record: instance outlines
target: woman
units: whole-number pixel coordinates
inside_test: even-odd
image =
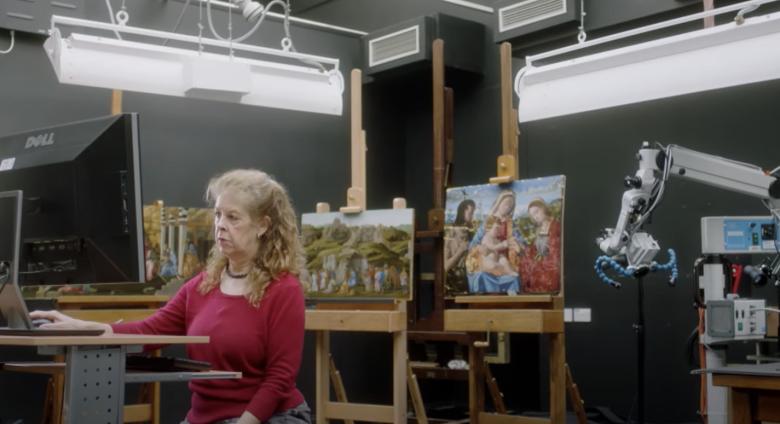
[[[521,261],[521,273],[523,277],[523,291],[530,293],[549,293],[556,292],[560,289],[561,271],[561,226],[560,221],[554,218],[546,202],[539,197],[531,201],[528,206],[528,213],[535,226],[535,239],[526,251]]]
[[[205,196],[214,206],[214,227],[216,243],[210,254],[206,270],[187,282],[165,306],[143,321],[112,325],[77,320],[55,311],[34,311],[30,316],[54,321],[40,328],[102,328],[108,333],[208,335],[211,343],[187,345],[188,354],[192,359],[210,362],[215,369],[243,372],[243,378],[232,380],[196,380],[189,383],[192,394],[191,408],[183,424],[226,423],[253,424],[262,423],[310,423],[310,411],[295,383],[301,360],[304,332],[305,303],[302,288],[297,276],[303,265],[303,252],[299,239],[295,214],[284,188],[265,173],[255,170],[234,170],[211,179]]]

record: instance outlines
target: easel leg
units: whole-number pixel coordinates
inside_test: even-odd
[[[587,424],[587,416],[584,407],[584,403],[579,392],[578,386],[574,382],[569,366],[566,363],[565,367],[566,375],[566,383],[569,394],[569,398],[572,404],[572,408],[575,412],[579,424]]]
[[[407,355],[407,338],[406,331],[393,332],[393,390],[394,422],[397,424],[405,424],[407,421],[407,383],[406,379]]]
[[[482,365],[484,369],[484,373],[485,381],[491,396],[496,412],[500,414],[506,414],[507,410],[503,398],[503,394],[501,393],[496,380],[493,376],[488,363],[489,362],[483,361]]]
[[[483,350],[470,344],[469,347],[469,415],[471,424],[478,424],[479,420],[479,416],[484,410],[484,382],[483,367],[482,363],[484,362]]]
[[[565,339],[563,333],[555,333],[549,335],[550,339],[550,355],[549,359],[550,385],[550,422],[553,424],[564,424],[566,421],[566,386],[565,363]]]
[[[428,424],[427,416],[418,383],[407,356],[406,366],[407,368],[407,379],[409,392],[418,424]]]
[[[331,383],[333,386],[336,397],[337,402],[343,403],[347,403],[348,401],[345,388],[340,373],[337,368],[333,359],[333,356],[329,353],[330,377]],[[350,420],[344,420],[344,424],[354,424],[354,421]]]
[[[328,421],[325,416],[325,406],[329,399],[329,395],[330,389],[329,385],[330,363],[329,354],[330,356],[330,339],[328,331],[316,331],[316,338],[315,354],[316,358],[316,385],[315,389],[316,395],[316,424],[324,424]]]

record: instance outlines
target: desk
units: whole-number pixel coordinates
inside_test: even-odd
[[[713,384],[717,386],[724,386],[730,388],[730,422],[736,424],[751,424],[762,421],[780,422],[780,364],[772,363],[757,365],[740,365],[706,370],[712,373]]]
[[[206,336],[164,336],[114,334],[99,336],[0,336],[0,346],[36,346],[40,355],[64,355],[65,359],[64,368],[65,380],[63,418],[64,423],[84,424],[111,423],[119,424],[123,422],[124,386],[129,379],[125,372],[125,358],[128,353],[140,352],[145,344],[175,344],[208,343],[210,339]],[[208,378],[218,379],[237,378],[242,374],[233,372],[210,372]],[[192,379],[202,375],[198,373],[177,373],[176,381]],[[147,378],[143,381],[165,380],[165,373],[146,374]]]

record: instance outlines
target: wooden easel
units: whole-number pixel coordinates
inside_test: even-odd
[[[563,317],[564,293],[563,284],[559,293],[555,295],[488,296],[462,296],[454,298],[456,303],[463,305],[467,309],[451,309],[444,312],[444,327],[446,331],[524,333],[543,334],[549,338],[549,355],[550,419],[532,419],[536,423],[562,424],[566,422],[566,403],[567,375],[578,418],[582,423],[585,418],[579,393],[571,379],[565,359],[564,321]],[[507,183],[519,178],[517,140],[518,131],[516,113],[512,107],[511,88],[511,45],[503,42],[501,49],[502,121],[502,154],[497,161],[497,176],[490,179],[491,183]],[[469,374],[469,405],[471,423],[493,424],[528,423],[530,418],[484,412],[484,377],[481,373],[482,367],[472,367]],[[469,349],[470,364],[484,363],[483,344],[474,343]]]
[[[412,314],[410,339],[420,341],[447,341],[470,347],[476,340],[473,335],[461,332],[444,332],[444,313],[446,306],[444,287],[444,225],[446,188],[451,183],[454,152],[454,89],[445,85],[444,40],[435,39],[432,46],[433,148],[433,204],[428,213],[428,229],[416,232],[415,252],[431,254],[433,258],[433,303],[431,313],[423,318]],[[471,370],[477,370],[480,376],[484,377],[492,397],[493,403],[498,411],[506,411],[501,393],[495,380],[492,376],[487,362],[473,362],[469,364]],[[469,380],[462,375],[468,373],[464,370],[452,370],[445,368],[415,368],[413,373],[424,378],[460,380]]]
[[[412,312],[412,331],[443,331],[443,313],[445,308],[444,293],[444,251],[443,236],[444,224],[445,188],[450,177],[453,152],[453,117],[454,91],[445,85],[444,40],[435,39],[432,46],[432,87],[433,109],[433,204],[427,215],[427,229],[416,231],[415,238],[415,253],[431,253],[433,257],[433,303],[431,313],[423,317],[417,316],[417,310]],[[418,287],[423,282],[418,281]]]
[[[316,423],[322,424],[331,419],[394,423],[399,424],[407,422],[407,378],[408,374],[406,325],[407,301],[396,301],[392,303],[348,304],[319,303],[316,309],[306,311],[306,330],[316,331]],[[361,332],[378,332],[391,333],[393,340],[393,405],[358,404],[348,402],[341,378],[333,363],[330,353],[330,331]],[[362,128],[362,107],[361,96],[362,88],[361,71],[356,69],[351,72],[351,158],[352,184],[347,193],[347,205],[339,209],[343,213],[360,213],[366,209],[365,156],[365,133]],[[400,197],[393,200],[393,209],[406,208],[406,201]],[[327,203],[317,203],[317,213],[329,212],[330,208]],[[337,401],[330,400],[330,383],[332,378],[336,391]],[[415,405],[422,404],[413,398]],[[415,394],[416,385],[411,391]]]

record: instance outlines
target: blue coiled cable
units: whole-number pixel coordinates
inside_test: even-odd
[[[626,277],[634,277],[638,268],[632,266],[624,267],[610,256],[602,255],[597,258],[594,267],[596,273],[601,280],[611,286],[616,288],[620,288],[621,284],[607,275],[604,270],[610,267],[617,272],[619,276]],[[671,275],[669,281],[670,285],[674,285],[678,277],[677,258],[674,249],[668,249],[669,261],[664,264],[660,264],[654,261],[650,265],[649,269],[651,272],[662,271],[669,271]]]

